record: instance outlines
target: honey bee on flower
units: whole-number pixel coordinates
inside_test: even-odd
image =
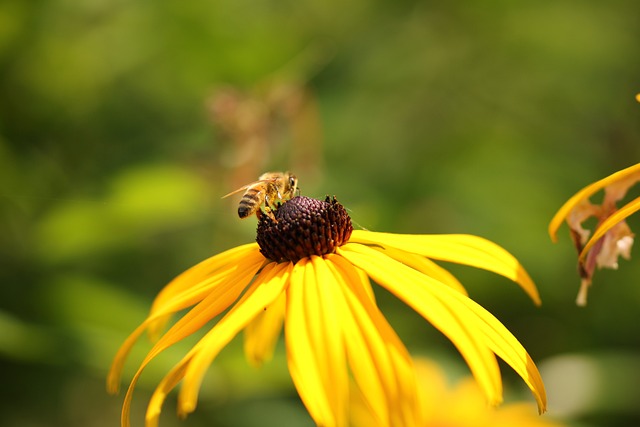
[[[255,213],[259,219],[262,214],[261,206],[265,204],[265,212],[271,219],[275,221],[275,217],[273,213],[277,208],[278,205],[294,196],[297,190],[297,177],[289,172],[268,172],[261,175],[257,181],[245,185],[222,197],[225,198],[244,190],[245,192],[238,207],[238,214],[241,219],[247,218]]]
[[[129,427],[133,391],[145,367],[162,352],[201,328],[211,328],[161,380],[150,400],[145,419],[146,427],[157,427],[165,398],[181,382],[177,405],[179,415],[185,416],[195,410],[201,385],[208,367],[228,343],[244,330],[246,357],[256,366],[269,359],[283,329],[289,372],[302,401],[315,423],[320,426],[347,426],[349,421],[349,399],[357,389],[364,390],[365,405],[379,425],[385,427],[411,427],[425,425],[411,355],[376,304],[372,281],[388,290],[427,320],[450,339],[464,357],[487,403],[498,405],[502,400],[502,382],[497,357],[503,359],[523,380],[533,394],[540,414],[546,410],[546,393],[539,371],[523,346],[499,320],[470,298],[458,280],[433,260],[454,262],[488,270],[514,280],[538,305],[540,301],[536,287],[522,266],[511,254],[492,242],[471,235],[405,235],[354,230],[348,212],[334,197],[321,200],[297,196],[268,208],[271,214],[260,215],[255,242],[239,246],[208,258],[179,275],[158,294],[146,319],[134,330],[115,356],[108,378],[108,390],[114,393],[118,390],[124,362],[137,340],[145,331],[160,337],[143,360],[130,382],[122,407],[121,426]],[[160,333],[172,314],[182,315],[164,334]]]

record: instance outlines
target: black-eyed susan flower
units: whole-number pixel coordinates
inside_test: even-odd
[[[576,303],[582,306],[586,304],[588,291],[596,267],[617,269],[619,256],[629,260],[634,237],[625,219],[640,209],[640,196],[619,208],[617,204],[626,196],[628,190],[640,180],[640,164],[636,164],[589,185],[582,189],[568,200],[555,215],[549,225],[549,233],[553,241],[557,242],[557,232],[564,220],[568,224],[572,238],[578,253],[578,269],[581,279],[581,284]],[[583,227],[583,223],[591,217],[595,217],[597,221],[593,234]],[[589,198],[604,189],[604,195],[601,203],[592,203]]]
[[[129,411],[133,390],[144,367],[161,352],[202,327],[226,309],[231,308],[161,381],[151,398],[146,416],[146,426],[156,426],[163,403],[168,393],[182,381],[178,397],[178,413],[183,416],[195,410],[200,386],[206,370],[220,352],[240,331],[244,330],[246,356],[256,364],[269,358],[283,326],[289,371],[301,399],[315,422],[326,427],[348,425],[351,384],[363,392],[367,408],[381,426],[419,426],[423,416],[418,397],[412,361],[408,352],[377,306],[369,278],[389,290],[429,321],[453,342],[465,359],[489,402],[496,405],[502,401],[502,383],[496,355],[508,363],[523,379],[534,395],[541,413],[546,407],[545,389],[537,368],[523,346],[495,317],[469,298],[461,284],[431,259],[461,263],[495,272],[515,281],[539,304],[536,287],[522,266],[505,250],[482,238],[466,235],[402,235],[353,230],[350,219],[345,210],[335,199],[322,201],[295,196],[276,210],[275,221],[263,214],[258,223],[257,243],[241,246],[212,257],[184,272],[165,287],[157,297],[146,320],[130,335],[117,354],[108,378],[109,391],[117,391],[124,361],[137,339],[146,329],[157,335],[172,313],[193,307],[162,335],[149,352],[131,381],[123,406],[122,425],[129,426]]]
[[[484,394],[472,377],[466,376],[451,384],[444,371],[438,364],[431,360],[423,357],[416,357],[414,361],[418,386],[419,399],[424,413],[424,418],[420,427],[443,427],[447,426],[466,427],[562,427],[560,423],[545,417],[536,416],[533,403],[520,401],[512,401],[499,407],[487,405]],[[354,427],[381,427],[366,408],[362,394],[358,392],[353,395],[352,402],[351,420]]]

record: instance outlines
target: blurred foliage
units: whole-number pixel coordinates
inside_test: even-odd
[[[0,3],[0,279],[0,355],[3,425],[116,426],[122,399],[104,394],[104,376],[117,347],[143,318],[154,294],[176,274],[214,253],[254,239],[255,221],[236,219],[236,199],[219,198],[267,170],[293,170],[299,177],[303,194],[318,197],[335,193],[361,228],[408,233],[468,233],[482,235],[504,246],[521,260],[540,288],[544,306],[536,309],[515,286],[490,274],[452,266],[472,295],[509,327],[541,365],[549,386],[562,384],[562,390],[550,389],[550,411],[577,426],[622,426],[640,424],[640,409],[623,397],[637,395],[640,349],[637,323],[639,260],[621,263],[620,270],[597,272],[586,309],[573,305],[578,285],[573,249],[566,234],[552,246],[545,230],[555,210],[578,189],[640,159],[640,106],[633,98],[640,91],[639,2],[629,0],[590,4],[573,0],[508,2],[324,1],[135,1],[5,0]],[[273,361],[258,373],[245,364],[237,342],[214,363],[197,411],[184,423],[175,418],[170,398],[162,425],[219,426],[312,425],[288,379],[282,346]],[[465,371],[450,344],[415,314],[380,291],[380,305],[413,352],[435,355]],[[187,347],[187,342],[146,372],[134,401],[134,418],[139,422],[154,384]],[[594,391],[572,406],[553,396],[576,394],[592,378],[598,378]],[[149,345],[143,343],[132,356],[129,376]],[[560,360],[577,369],[552,369]],[[515,380],[505,369],[506,382]]]

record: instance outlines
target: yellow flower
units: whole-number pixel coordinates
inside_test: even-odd
[[[617,269],[619,256],[629,259],[634,237],[625,220],[629,216],[640,209],[640,196],[618,209],[617,203],[624,198],[628,190],[640,180],[640,164],[636,164],[589,185],[581,190],[569,199],[555,215],[549,225],[548,231],[553,241],[557,242],[557,232],[563,221],[566,221],[570,229],[571,236],[578,252],[579,273],[581,277],[581,285],[576,302],[582,306],[586,304],[588,287],[590,287],[595,267]],[[591,217],[596,217],[597,223],[593,234],[582,227],[582,223]],[[594,204],[589,201],[590,197],[604,189],[604,196],[601,204]]]
[[[366,403],[373,417],[385,426],[418,426],[422,420],[413,367],[409,353],[377,307],[369,278],[390,291],[428,320],[453,342],[465,359],[489,402],[496,405],[502,401],[502,383],[496,355],[508,363],[523,379],[532,391],[541,413],[546,409],[545,389],[537,368],[523,346],[495,317],[469,298],[461,284],[448,272],[430,259],[444,260],[489,270],[515,281],[539,304],[539,298],[535,286],[521,265],[504,249],[482,238],[466,235],[401,235],[352,230],[351,221],[345,210],[335,199],[322,201],[296,196],[282,205],[276,212],[277,223],[263,214],[258,223],[257,243],[241,246],[212,257],[189,269],[166,286],[157,297],[146,320],[130,335],[117,354],[108,378],[108,390],[117,392],[125,358],[140,335],[147,330],[156,336],[172,313],[191,307],[153,346],[132,379],[123,405],[122,426],[128,426],[132,392],[142,371],[159,353],[202,327],[227,308],[232,307],[161,381],[151,398],[146,416],[146,426],[156,426],[162,405],[168,393],[182,380],[178,401],[178,413],[183,416],[195,410],[200,384],[209,365],[236,334],[245,331],[245,352],[249,360],[257,364],[269,358],[283,326],[289,370],[295,386],[310,415],[319,426],[347,426],[351,378],[358,389],[366,391]]]
[[[419,357],[414,360],[419,391],[419,397],[425,416],[421,427],[561,427],[561,424],[537,415],[532,403],[518,402],[508,403],[498,408],[487,405],[483,392],[473,378],[469,377],[462,378],[453,388],[449,386],[445,373],[435,362],[423,357]],[[365,406],[362,393],[357,392],[353,395],[351,416],[354,427],[380,427],[376,420],[371,417]]]

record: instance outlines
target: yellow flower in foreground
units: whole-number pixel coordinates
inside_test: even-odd
[[[521,265],[505,250],[482,238],[466,235],[401,235],[352,230],[351,221],[343,207],[335,199],[322,201],[296,196],[276,210],[276,223],[264,214],[258,224],[257,244],[247,244],[216,255],[189,269],[166,286],[157,297],[146,320],[127,339],[117,354],[108,378],[108,390],[117,392],[125,358],[140,335],[147,330],[156,336],[172,313],[191,307],[156,343],[142,362],[131,382],[123,404],[122,425],[128,426],[132,392],[142,371],[159,353],[202,327],[227,308],[232,307],[161,381],[151,399],[146,416],[146,426],[156,426],[165,397],[182,380],[178,398],[178,413],[183,416],[195,410],[200,386],[208,366],[237,333],[245,331],[245,352],[250,361],[258,364],[270,357],[283,325],[289,371],[299,394],[314,421],[321,426],[347,426],[352,381],[364,394],[367,406],[381,426],[418,426],[422,420],[412,361],[407,350],[377,307],[369,278],[393,293],[429,321],[453,342],[465,359],[488,401],[495,405],[502,401],[502,383],[496,355],[508,363],[523,379],[535,396],[540,413],[546,409],[545,389],[537,368],[522,345],[495,317],[469,298],[461,284],[448,272],[430,260],[444,260],[489,270],[515,281],[539,304],[539,298],[535,286]]]
[[[435,363],[428,359],[420,357],[414,360],[418,386],[419,399],[425,414],[424,420],[420,427],[561,427],[561,424],[537,415],[533,404],[522,402],[508,403],[498,408],[488,405],[482,391],[472,377],[466,377],[457,382],[453,388],[449,385],[444,371]],[[352,422],[354,427],[380,427],[367,411],[362,394],[354,393],[352,403]]]
[[[587,300],[587,292],[592,280],[595,267],[617,269],[619,256],[629,259],[634,239],[634,235],[626,223],[625,219],[640,209],[640,196],[618,209],[616,204],[625,197],[628,190],[640,180],[640,164],[636,164],[589,185],[581,190],[569,199],[560,209],[553,218],[549,226],[549,233],[553,241],[557,242],[557,232],[563,221],[566,221],[570,229],[572,239],[579,254],[578,260],[581,285],[577,299],[577,305],[585,305]],[[583,228],[582,223],[591,217],[595,217],[598,221],[592,236],[590,231]],[[600,190],[604,190],[604,198],[600,204],[592,204],[588,199]]]

